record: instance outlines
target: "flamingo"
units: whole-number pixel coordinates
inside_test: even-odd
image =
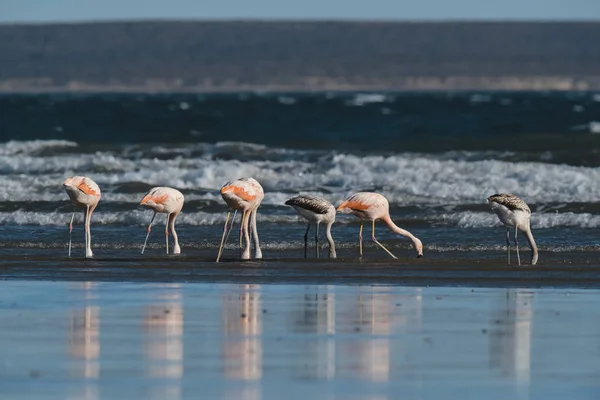
[[[346,213],[350,213],[361,219],[361,224],[359,232],[359,253],[362,258],[362,239],[363,221],[372,221],[372,240],[390,255],[392,258],[397,259],[394,255],[379,242],[375,237],[375,221],[380,220],[393,232],[411,239],[414,247],[417,253],[417,257],[423,257],[423,246],[421,241],[409,232],[395,225],[391,219],[389,213],[389,202],[383,195],[371,192],[361,192],[350,195],[336,210]]]
[[[166,253],[169,254],[169,241],[168,237],[170,229],[174,239],[174,245],[173,254],[180,254],[181,250],[178,241],[178,237],[175,228],[175,220],[182,209],[184,202],[184,195],[179,191],[169,187],[155,187],[148,191],[139,204],[145,207],[154,210],[154,213],[149,225],[148,225],[146,237],[141,252],[143,255],[151,229],[151,226],[157,213],[163,213],[167,214],[165,227]]]
[[[254,243],[256,259],[261,259],[262,257],[256,223],[256,217],[257,209],[264,198],[264,192],[262,187],[258,181],[251,177],[249,178],[242,178],[225,183],[220,191],[221,195],[225,201],[229,208],[227,215],[217,258],[218,263],[222,252],[224,245],[228,222],[231,210],[242,211],[242,217],[240,229],[240,249],[242,246],[242,234],[246,243],[241,256],[242,259],[250,259],[250,241],[248,229],[250,223]]]
[[[307,253],[308,233],[310,228],[311,222],[316,224],[315,236],[316,252],[316,257],[319,258],[319,248],[318,237],[319,225],[321,222],[326,224],[326,236],[329,243],[329,258],[336,258],[336,254],[334,241],[331,235],[331,227],[335,220],[336,212],[335,208],[330,202],[323,198],[308,194],[304,194],[288,199],[285,204],[291,206],[303,217],[309,221],[304,236],[304,258],[307,258]]]
[[[91,249],[91,236],[90,227],[91,215],[97,206],[101,196],[101,192],[99,187],[93,180],[86,176],[74,176],[66,179],[63,183],[63,186],[75,207],[85,207],[85,241],[86,257],[89,258],[93,257],[93,253]],[[71,256],[72,232],[75,208],[69,226],[69,246],[68,255]]]
[[[517,253],[518,265],[521,266],[517,236],[518,230],[524,231],[532,251],[531,260],[531,265],[535,265],[538,260],[538,249],[533,237],[530,226],[531,211],[529,207],[523,200],[512,194],[501,193],[488,196],[487,200],[491,208],[507,229],[506,236],[508,265],[510,265],[510,228],[515,228],[514,241]]]

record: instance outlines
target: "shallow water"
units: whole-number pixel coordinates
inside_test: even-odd
[[[520,289],[380,286],[180,283],[69,282],[7,281],[0,283],[0,379],[0,397],[9,399],[188,398],[235,399],[280,399],[283,393],[289,399],[424,399],[447,398],[526,399],[596,398],[600,368],[600,308],[591,306],[600,300],[599,290]]]

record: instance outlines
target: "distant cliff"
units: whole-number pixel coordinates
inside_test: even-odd
[[[133,22],[43,25],[0,25],[0,91],[72,90],[149,91],[279,90],[426,89],[600,89],[600,23],[552,22],[468,22],[428,23],[388,22]]]

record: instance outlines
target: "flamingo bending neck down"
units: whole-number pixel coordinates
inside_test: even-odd
[[[84,225],[85,237],[85,250],[87,259],[93,257],[93,253],[91,249],[91,232],[90,230],[91,216],[97,206],[101,196],[101,192],[99,187],[91,178],[84,176],[74,176],[66,179],[62,184],[72,202],[75,206],[85,208],[85,221]],[[71,256],[72,232],[75,209],[69,225],[69,242],[68,255]]]
[[[538,249],[531,231],[530,224],[531,211],[529,207],[523,200],[512,194],[501,193],[489,196],[487,200],[491,208],[506,228],[507,258],[508,265],[510,265],[510,229],[514,227],[514,241],[516,248],[518,265],[521,265],[517,236],[518,230],[524,231],[532,251],[531,260],[531,265],[535,265],[538,260]]]
[[[423,257],[423,247],[421,241],[408,231],[400,228],[391,220],[389,213],[389,202],[383,195],[371,192],[359,192],[348,197],[337,209],[339,211],[352,214],[359,218],[361,222],[359,233],[359,253],[362,258],[362,239],[363,221],[372,221],[372,240],[392,257],[398,259],[375,238],[375,220],[381,220],[392,232],[408,237],[412,241],[418,257]]]
[[[264,191],[260,183],[253,178],[242,178],[225,183],[220,191],[222,197],[228,206],[229,210],[227,214],[222,237],[216,261],[219,262],[225,242],[227,230],[227,224],[232,210],[242,211],[242,216],[240,230],[240,248],[242,248],[241,259],[250,259],[250,249],[249,224],[252,231],[256,259],[261,259],[262,257],[256,223],[256,218],[257,210],[264,198]],[[243,238],[245,241],[245,246],[243,243]],[[232,223],[230,229],[234,225]]]
[[[175,220],[181,211],[184,203],[184,195],[179,191],[169,187],[155,187],[146,193],[139,204],[155,211],[148,226],[145,240],[141,252],[143,255],[151,229],[151,226],[157,213],[163,213],[167,214],[165,229],[166,253],[169,254],[169,229],[173,235],[174,243],[173,254],[180,254],[181,252],[175,227]]]
[[[307,194],[303,194],[289,199],[284,203],[291,206],[303,217],[309,221],[304,236],[304,258],[307,258],[307,253],[308,233],[310,228],[311,222],[316,224],[315,236],[316,252],[316,257],[319,258],[319,245],[318,238],[319,224],[322,223],[326,224],[326,236],[329,243],[329,258],[336,258],[336,254],[334,241],[331,235],[331,227],[335,220],[336,212],[335,208],[330,202],[323,198],[316,196]]]

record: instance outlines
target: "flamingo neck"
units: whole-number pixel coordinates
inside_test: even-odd
[[[534,265],[537,263],[538,257],[538,249],[533,236],[530,226],[528,225],[524,232],[526,236],[532,251],[531,264]]]
[[[389,216],[390,215],[387,215],[383,217],[382,216],[381,220],[390,230],[398,234],[409,238],[414,241],[416,237],[410,233],[410,232],[399,227],[393,222]]]
[[[415,249],[419,252],[420,245],[420,241],[410,232],[399,227],[392,221],[389,215],[385,215],[384,217],[380,218],[383,223],[393,232],[400,235],[407,237],[411,240]],[[419,255],[423,255],[420,252]]]
[[[173,254],[180,254],[180,247],[178,241],[178,237],[175,228],[175,218],[177,217],[178,213],[174,213],[169,216],[169,230],[170,230],[173,237],[174,243],[174,247]]]
[[[85,245],[86,257],[89,258],[93,257],[93,253],[91,249],[91,232],[90,228],[91,220],[91,215],[94,209],[95,209],[95,205],[91,206],[87,205],[86,208],[84,227],[85,233]]]
[[[242,220],[242,227],[241,227],[243,234],[243,238],[245,242],[242,253],[242,259],[250,259],[250,251],[251,247],[250,240],[249,230],[250,210],[244,212]]]
[[[334,258],[338,257],[336,255],[335,244],[331,234],[331,229],[332,223],[328,223],[326,227],[326,237],[329,243],[329,258]]]
[[[260,248],[260,243],[257,230],[257,224],[256,220],[257,208],[254,208],[251,213],[251,218],[250,222],[252,231],[252,235],[254,244],[255,252],[255,258],[258,259],[262,259],[262,252]]]

